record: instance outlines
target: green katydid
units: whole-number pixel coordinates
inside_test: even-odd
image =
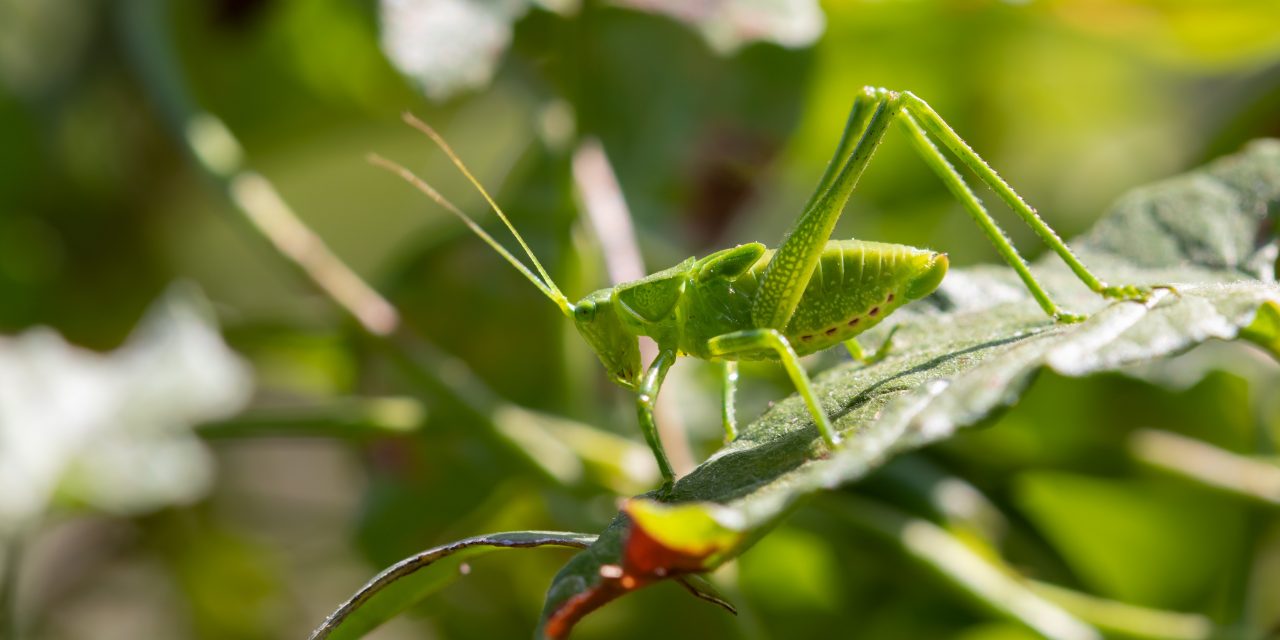
[[[930,294],[941,283],[948,266],[947,254],[901,245],[855,240],[830,240],[830,235],[860,175],[892,122],[899,122],[923,159],[938,175],[1014,270],[1046,314],[1060,322],[1078,322],[1084,317],[1063,311],[1052,301],[976,195],[932,140],[937,140],[993,190],[1060,257],[1089,289],[1109,299],[1143,299],[1150,291],[1133,286],[1108,286],[1093,275],[1036,212],[923,101],[910,93],[867,87],[856,98],[834,155],[812,196],[776,252],[754,242],[686,261],[644,278],[596,291],[573,304],[561,293],[505,214],[435,130],[406,113],[405,121],[431,138],[484,197],[527,254],[538,275],[500,245],[473,220],[405,167],[374,155],[370,160],[400,175],[462,221],[558,306],[600,358],[612,381],[637,392],[638,420],[664,479],[664,491],[675,478],[657,434],[653,413],[657,393],[669,368],[679,354],[722,362],[724,375],[723,420],[728,440],[734,438],[733,398],[737,360],[779,359],[802,397],[827,448],[835,449],[842,440],[816,397],[798,357],[844,343],[856,359],[862,356],[854,336],[872,327],[903,304]],[[658,345],[658,355],[644,372],[641,368],[637,337],[650,336]]]

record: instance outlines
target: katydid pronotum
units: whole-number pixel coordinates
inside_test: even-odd
[[[1019,276],[1044,312],[1059,322],[1078,322],[1084,317],[1063,311],[1048,295],[970,187],[935,144],[936,140],[990,187],[1093,292],[1111,299],[1143,299],[1150,290],[1133,286],[1110,286],[1093,275],[1037,213],[922,100],[910,93],[867,87],[856,97],[836,151],[818,185],[776,252],[755,241],[699,258],[692,258],[644,278],[596,291],[573,304],[563,295],[498,205],[436,131],[407,113],[406,122],[432,139],[482,195],[528,255],[538,276],[454,205],[405,167],[375,155],[370,160],[396,173],[460,219],[560,308],[600,358],[612,381],[637,392],[638,420],[668,489],[675,478],[657,433],[653,412],[658,391],[671,364],[679,354],[723,363],[723,420],[728,440],[736,437],[733,404],[737,360],[779,359],[804,401],[827,448],[836,449],[842,440],[818,401],[798,357],[844,343],[855,358],[863,357],[855,338],[907,302],[929,295],[941,283],[948,266],[947,254],[901,245],[855,240],[830,240],[830,235],[858,179],[891,123],[898,122],[918,151]],[[658,345],[658,356],[642,372],[637,337],[650,336]]]

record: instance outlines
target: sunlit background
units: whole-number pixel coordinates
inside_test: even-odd
[[[1126,189],[1189,169],[1258,137],[1280,135],[1280,4],[1273,0],[704,0],[0,0],[0,541],[2,638],[301,638],[378,569],[421,549],[479,533],[523,528],[599,532],[615,513],[617,497],[651,489],[657,482],[626,391],[615,387],[554,306],[446,212],[365,158],[371,151],[409,165],[506,241],[483,201],[429,142],[398,119],[408,109],[440,129],[497,199],[570,298],[609,284],[610,268],[652,271],[743,241],[777,242],[822,172],[855,94],[864,84],[914,91],[932,106],[1066,237],[1082,232]],[[1270,503],[1216,491],[1180,475],[1161,444],[1188,442],[1255,458],[1279,475],[1280,370],[1257,349],[1210,344],[1141,377],[1114,375],[1072,380],[1045,373],[1022,403],[994,424],[899,461],[854,489],[865,498],[928,520],[930,490],[981,506],[984,526],[954,534],[999,552],[1019,572],[1134,627],[1117,638],[1259,638],[1280,635],[1280,493]],[[892,541],[820,512],[802,509],[716,578],[742,611],[736,619],[666,583],[620,600],[586,619],[575,638],[951,638],[1001,640],[1038,637],[971,598]],[[996,261],[999,257],[903,139],[892,132],[862,180],[835,234],[947,250],[954,266]],[[475,562],[468,577],[374,633],[371,638],[528,638],[552,576],[569,551],[503,553]],[[682,470],[710,455],[721,441],[715,377],[706,363],[680,361],[665,388],[664,437]],[[746,366],[739,416],[747,421],[791,388],[778,368]],[[1042,252],[1031,233],[1007,215],[1008,231],[1029,256]],[[594,194],[627,205],[592,221],[583,205]]]

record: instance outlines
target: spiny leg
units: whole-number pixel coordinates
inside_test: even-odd
[[[927,103],[909,92],[901,93],[903,113],[917,120],[917,128],[921,127],[948,148],[960,161],[995,191],[1000,198],[1036,233],[1047,246],[1059,255],[1081,281],[1093,291],[1105,297],[1120,299],[1140,299],[1149,295],[1149,291],[1139,287],[1129,285],[1113,286],[1101,281],[1088,270],[1061,239],[1017,193],[980,157],[954,131]],[[938,154],[936,147],[932,147],[932,154]]]
[[[802,398],[806,404],[823,439],[830,448],[834,449],[840,443],[840,436],[835,430],[825,412],[817,401],[808,377],[800,363],[798,357],[787,340],[779,331],[772,329],[752,329],[725,334],[711,339],[708,344],[711,354],[719,356],[764,351],[772,351],[777,354]]]
[[[660,351],[643,376],[637,394],[637,410],[639,423],[647,443],[655,456],[663,481],[660,492],[664,493],[669,490],[674,482],[674,473],[658,434],[654,414],[654,410],[658,392],[668,370],[676,358],[676,351],[665,349]]]
[[[934,170],[956,199],[960,201],[973,220],[989,238],[1002,258],[1014,269],[1045,313],[1056,319],[1071,322],[1083,320],[1083,316],[1065,312],[1053,301],[1036,280],[1024,258],[1020,255],[1002,230],[986,210],[981,201],[962,177],[928,137],[914,117],[908,113],[901,113],[900,120],[922,158]]]
[[[854,187],[900,106],[900,94],[876,88],[865,88],[855,101],[836,153],[814,194],[763,272],[761,284],[752,302],[752,323],[759,328],[784,329],[794,313],[838,219]]]
[[[738,378],[738,367],[736,361],[725,360],[721,362],[722,384],[722,420],[725,431],[725,441],[730,442],[736,439],[738,434],[736,426],[736,390]]]

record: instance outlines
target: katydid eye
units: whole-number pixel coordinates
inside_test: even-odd
[[[579,321],[588,322],[593,319],[596,311],[596,306],[594,302],[588,301],[584,301],[575,306],[574,311],[575,316]]]

